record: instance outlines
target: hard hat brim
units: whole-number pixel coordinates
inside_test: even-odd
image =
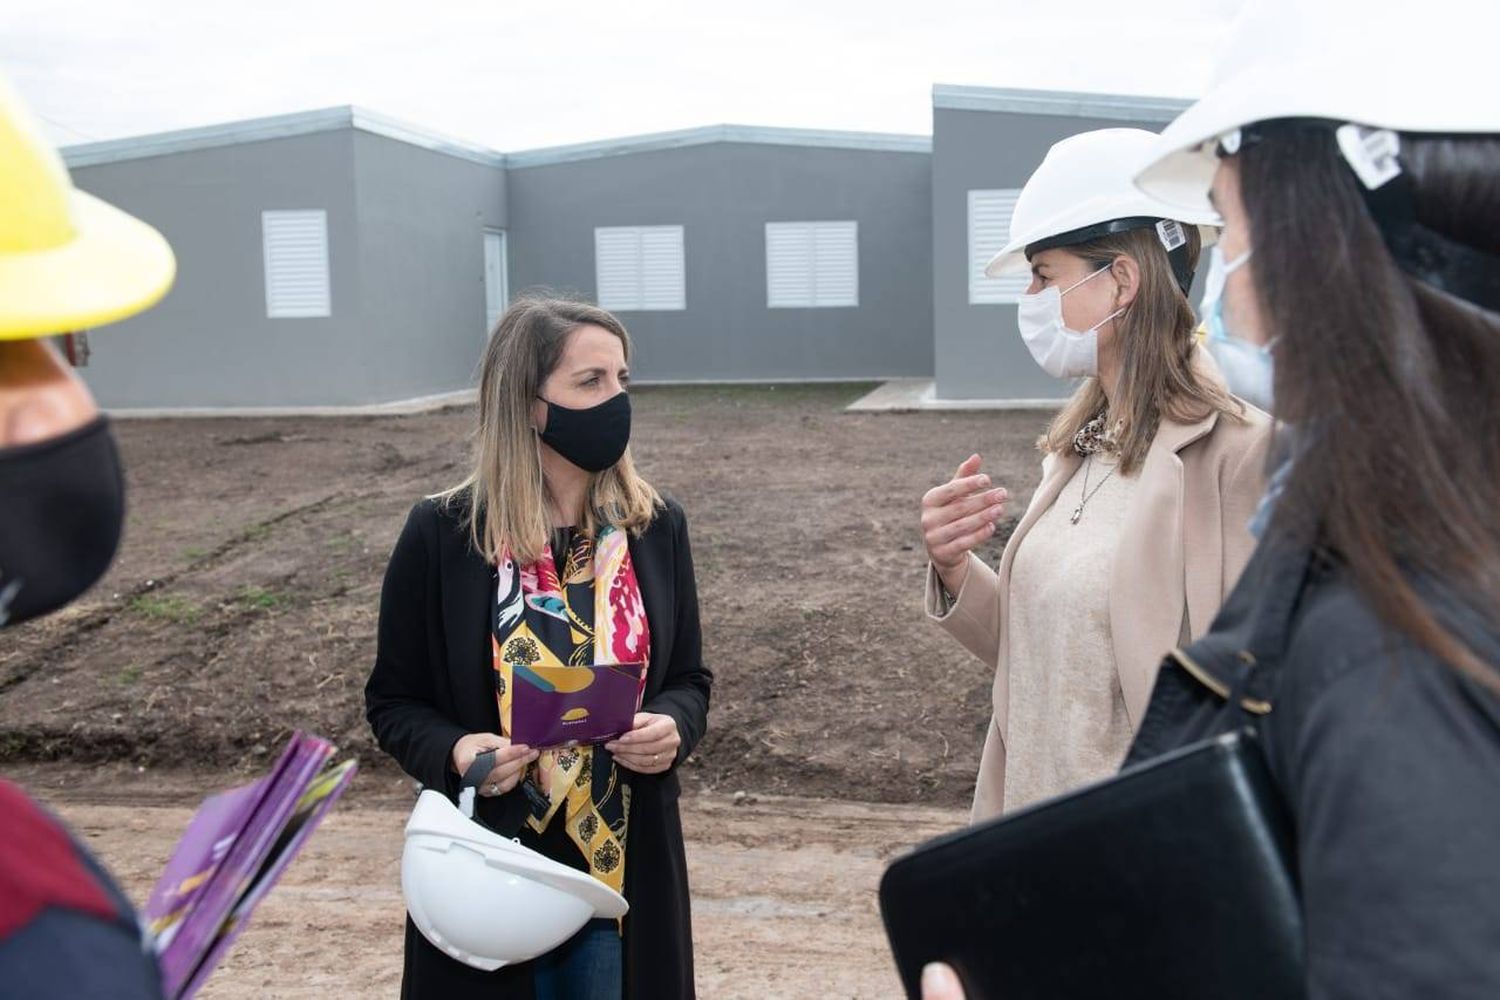
[[[75,235],[68,243],[43,250],[0,254],[0,340],[20,340],[82,330],[121,320],[151,307],[167,293],[175,277],[175,258],[168,243],[154,228],[92,195],[77,190],[71,193]]]
[[[1217,146],[1221,136],[1254,124],[1285,119],[1312,119],[1353,123],[1404,132],[1482,134],[1500,132],[1500,115],[1490,104],[1469,105],[1456,101],[1450,106],[1421,99],[1419,94],[1404,103],[1384,106],[1370,98],[1367,80],[1357,75],[1332,73],[1324,66],[1288,66],[1274,63],[1244,71],[1224,81],[1187,109],[1162,131],[1134,176],[1136,188],[1178,212],[1213,211],[1208,195],[1218,163]],[[1399,87],[1412,90],[1401,77]]]

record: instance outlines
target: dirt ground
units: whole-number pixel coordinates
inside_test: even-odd
[[[898,996],[874,902],[883,863],[908,845],[962,824],[988,715],[990,671],[923,621],[919,600],[924,564],[915,518],[920,495],[975,450],[1021,512],[1040,470],[1032,445],[1044,413],[847,413],[842,408],[870,386],[636,389],[634,450],[643,473],[687,508],[701,598],[706,660],[716,671],[708,736],[684,770],[684,816],[694,892],[698,980],[704,997]],[[383,566],[411,503],[463,477],[472,409],[405,417],[135,421],[117,424],[129,481],[130,516],[120,557],[104,582],[63,614],[8,631],[0,648],[0,772],[38,791],[80,827],[138,900],[144,898],[198,799],[261,771],[294,727],[318,732],[361,760],[361,779],[261,911],[204,997],[394,996],[402,912],[396,868],[410,784],[374,746],[361,712]],[[996,561],[1009,525],[981,555]]]
[[[953,829],[964,821],[960,810],[753,796],[741,798],[701,791],[682,800],[693,900],[697,984],[703,1000],[763,1000],[767,998],[876,998],[902,995],[877,914],[876,889],[884,863],[911,843]],[[399,889],[400,836],[411,797],[404,780],[364,780],[352,800],[340,804],[297,859],[199,996],[206,1000],[264,1000],[268,998],[386,998],[398,995],[404,910]],[[142,776],[117,767],[90,777],[83,788],[58,787],[79,777],[52,764],[14,774],[55,806],[121,879],[132,898],[143,902],[189,816],[201,775]]]
[[[372,767],[387,767],[362,718],[362,688],[372,657],[379,587],[386,557],[411,503],[463,476],[472,409],[456,409],[422,416],[355,419],[125,421],[118,426],[129,482],[130,516],[120,558],[102,584],[64,613],[8,632],[0,649],[0,763],[56,759],[248,772],[263,765],[294,726],[316,731]],[[975,450],[1021,508],[1040,469],[1030,444],[1045,418],[1037,413],[849,414],[841,408],[868,386],[637,389],[634,446],[642,471],[688,511],[701,597],[706,661],[717,671],[709,734],[688,770],[689,783],[712,789],[958,806],[970,795],[989,705],[989,670],[923,621],[919,602],[924,564],[916,524],[919,496]],[[996,559],[1005,533],[983,554]]]

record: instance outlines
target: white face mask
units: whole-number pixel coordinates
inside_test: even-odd
[[[1018,304],[1018,324],[1022,337],[1034,359],[1044,371],[1058,379],[1098,375],[1097,332],[1100,326],[1121,314],[1125,309],[1117,309],[1084,332],[1076,332],[1066,327],[1062,310],[1062,296],[1110,269],[1106,265],[1060,292],[1054,285],[1034,294],[1022,294]]]
[[[1246,263],[1252,252],[1249,248],[1232,261],[1225,262],[1220,246],[1216,245],[1210,251],[1210,266],[1205,281],[1205,290],[1202,307],[1208,332],[1206,347],[1219,365],[1231,392],[1255,406],[1270,412],[1274,399],[1274,360],[1271,352],[1272,344],[1256,345],[1229,330],[1224,319],[1223,292],[1227,277]]]

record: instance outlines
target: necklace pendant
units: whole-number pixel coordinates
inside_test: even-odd
[[[1070,523],[1076,525],[1080,521],[1083,511],[1083,503],[1074,508],[1070,517]]]

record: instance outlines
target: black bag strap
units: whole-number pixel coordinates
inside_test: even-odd
[[[461,777],[460,788],[478,788],[485,778],[494,768],[497,751],[492,749],[483,752],[477,755]]]

